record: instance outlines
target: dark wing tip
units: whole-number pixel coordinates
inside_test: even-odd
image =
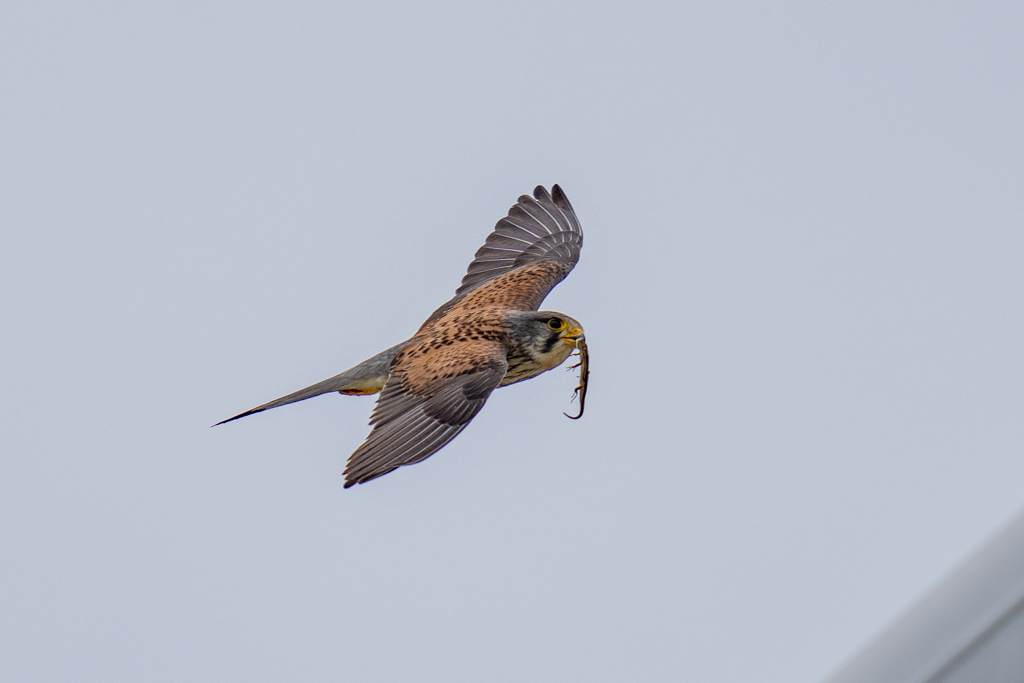
[[[574,213],[571,204],[563,190],[557,183],[552,186],[552,198],[555,205],[564,210]]]
[[[363,484],[388,474],[398,468],[397,466],[368,474],[367,473],[357,476],[353,473],[349,473],[346,469],[345,475],[346,479],[343,488],[346,489],[350,488],[358,484]]]
[[[536,200],[540,200],[551,201],[551,197],[548,192],[546,188],[542,185],[537,185],[534,190],[533,196]]]

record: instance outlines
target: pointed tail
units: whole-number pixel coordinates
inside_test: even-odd
[[[263,411],[335,391],[351,395],[367,395],[377,393],[382,389],[390,374],[390,363],[397,354],[409,341],[405,341],[386,350],[342,373],[282,397],[269,402],[217,423],[213,427]]]

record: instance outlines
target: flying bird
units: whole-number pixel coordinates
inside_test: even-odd
[[[400,467],[422,462],[455,438],[479,412],[494,389],[529,379],[562,364],[577,349],[579,358],[580,384],[576,391],[580,402],[578,418],[582,416],[590,364],[582,324],[563,313],[537,310],[550,291],[571,272],[579,258],[583,240],[582,228],[564,191],[556,183],[550,193],[542,186],[519,198],[476,253],[454,297],[432,313],[412,337],[335,376],[217,423],[222,424],[259,412],[334,391],[348,395],[380,394],[370,421],[373,430],[349,458],[345,472],[345,488],[380,477]]]

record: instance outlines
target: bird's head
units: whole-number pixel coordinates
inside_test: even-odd
[[[584,339],[582,324],[565,314],[551,311],[531,311],[529,312],[517,312],[511,315],[512,334],[521,349],[546,370],[560,365],[571,353],[576,348],[579,341]]]

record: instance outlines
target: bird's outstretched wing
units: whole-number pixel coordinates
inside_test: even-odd
[[[345,488],[372,480],[405,465],[421,462],[443,447],[462,431],[479,411],[506,373],[505,349],[495,342],[468,342],[434,349],[425,342],[410,344],[394,361],[391,375],[379,398],[371,419],[373,428],[367,439],[350,457],[345,472]]]
[[[532,197],[524,194],[509,210],[507,216],[499,220],[494,229],[477,252],[454,298],[435,311],[428,319],[425,325],[439,318],[453,306],[471,293],[492,281],[514,271],[545,264],[523,279],[532,281],[539,293],[529,298],[538,306],[548,292],[570,272],[579,260],[583,239],[582,229],[571,205],[563,190],[556,183],[550,193],[542,186],[537,186]]]
[[[558,184],[552,187],[551,195],[543,186],[536,186],[533,197],[524,194],[510,209],[507,216],[498,221],[494,230],[486,239],[484,244],[476,253],[456,294],[464,294],[505,273],[517,268],[542,261],[557,261],[567,266],[566,275],[578,261],[583,240],[582,229],[569,201]]]

